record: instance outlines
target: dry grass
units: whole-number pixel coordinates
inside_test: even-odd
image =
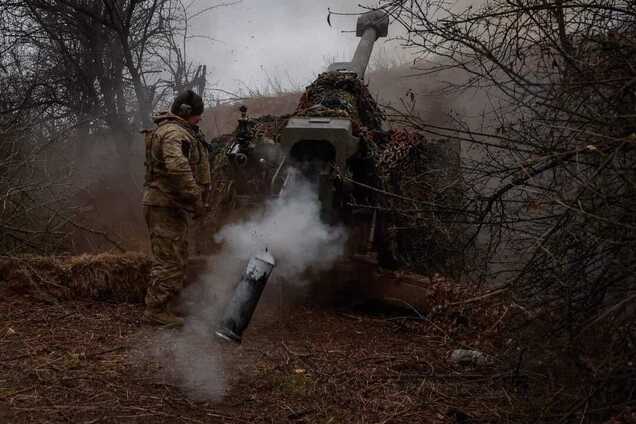
[[[117,302],[142,302],[149,284],[151,260],[145,255],[132,253],[124,255],[103,254],[99,255],[85,255],[74,257],[8,257],[0,258],[0,281],[14,291],[31,293],[43,300],[49,301],[54,300],[87,299]]]
[[[142,351],[161,331],[141,324],[141,306],[87,302],[45,303],[30,296],[2,288],[0,332],[0,419],[13,423],[48,422],[120,423],[281,422],[341,423],[347,422],[406,423],[516,422],[523,409],[527,378],[505,365],[500,342],[507,307],[489,297],[481,302],[460,302],[473,294],[441,280],[418,282],[428,284],[426,291],[431,310],[414,311],[405,305],[382,306],[362,304],[343,310],[307,306],[283,307],[275,301],[266,301],[260,308],[242,347],[225,347],[219,351],[231,381],[223,401],[194,401],[186,390],[165,379],[161,364]],[[480,367],[455,366],[447,360],[449,352],[457,348],[477,348],[498,358],[492,366]],[[71,263],[78,272],[94,262],[78,258]],[[414,276],[385,275],[391,285],[400,279],[417,280]],[[61,268],[70,264],[52,267],[51,275]]]
[[[242,346],[214,346],[229,381],[223,400],[205,401],[171,379],[172,365],[148,353],[148,347],[164,339],[166,332],[141,323],[142,306],[61,299],[96,299],[99,286],[110,292],[106,300],[138,298],[146,260],[142,256],[104,257],[4,259],[0,265],[3,281],[0,292],[0,422],[21,423],[62,422],[103,423],[303,422],[310,423],[536,423],[603,422],[600,417],[616,416],[615,423],[631,423],[629,404],[624,412],[604,409],[597,390],[586,392],[591,374],[582,375],[573,358],[568,361],[567,352],[551,359],[537,351],[525,352],[520,334],[510,330],[522,312],[504,292],[482,293],[436,276],[432,280],[415,274],[379,273],[375,290],[389,298],[389,302],[352,302],[345,308],[310,305],[282,306],[276,286],[270,286]],[[475,349],[494,358],[490,365],[456,365],[447,360],[454,349]],[[583,365],[594,371],[610,365],[630,377],[619,358],[597,358],[590,353]],[[618,381],[597,379],[599,389]]]

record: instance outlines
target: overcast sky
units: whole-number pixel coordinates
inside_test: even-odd
[[[196,18],[192,24],[192,32],[207,37],[193,40],[190,53],[192,59],[208,65],[209,78],[217,87],[233,91],[243,88],[260,89],[268,87],[268,78],[280,79],[287,86],[304,87],[310,83],[314,76],[323,71],[332,59],[350,60],[357,44],[355,34],[340,32],[355,29],[356,16],[332,16],[332,28],[327,23],[328,8],[341,12],[359,12],[357,5],[365,2],[360,0],[243,0],[238,4],[213,10],[206,15]],[[366,1],[371,5],[378,2]],[[209,2],[202,0],[201,5]]]

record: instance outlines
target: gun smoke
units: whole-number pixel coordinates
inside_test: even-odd
[[[264,213],[256,215],[244,222],[225,227],[217,236],[217,240],[224,242],[230,254],[237,257],[250,256],[263,250],[269,250],[279,262],[275,275],[293,282],[301,282],[299,279],[305,271],[309,270],[318,272],[328,270],[344,252],[345,232],[344,227],[335,227],[324,224],[320,217],[321,206],[315,187],[305,181],[301,181],[282,196],[270,202],[265,208]]]
[[[164,376],[185,389],[194,399],[218,400],[224,396],[228,383],[233,353],[226,356],[227,352],[213,334],[225,308],[250,256],[267,249],[276,259],[277,265],[267,290],[276,290],[275,285],[285,282],[295,286],[307,287],[309,283],[308,275],[329,270],[345,252],[346,233],[343,227],[326,225],[321,219],[321,207],[316,187],[305,181],[298,181],[284,195],[270,201],[262,208],[238,223],[225,226],[215,237],[222,245],[222,250],[209,259],[208,272],[195,284],[185,290],[181,300],[182,308],[187,312],[186,325],[181,332],[164,332],[153,341],[151,352],[166,372]],[[249,328],[245,338],[249,342]],[[254,320],[260,319],[257,311]]]

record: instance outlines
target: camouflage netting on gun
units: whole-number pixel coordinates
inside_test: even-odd
[[[0,258],[0,284],[13,290],[28,293],[45,301],[53,301],[80,299],[115,302],[142,303],[150,280],[151,259],[145,255],[132,253],[124,255],[103,254],[94,256],[86,255],[75,257],[10,257]]]
[[[354,135],[357,135],[361,126],[373,130],[381,129],[384,116],[376,102],[371,95],[366,85],[353,74],[336,73],[332,72],[322,74],[308,87],[301,98],[295,115],[300,116],[349,118],[353,121]]]
[[[283,116],[279,116],[267,115],[250,119],[250,134],[252,138],[258,142],[264,138],[277,142],[282,131],[287,125],[291,115]]]
[[[238,128],[231,134],[221,136],[211,140],[210,167],[211,171],[212,191],[209,199],[210,211],[206,218],[196,223],[196,233],[202,237],[194,239],[194,244],[197,254],[209,254],[218,247],[213,238],[220,228],[240,215],[242,211],[246,211],[265,200],[275,168],[272,168],[271,163],[277,163],[277,158],[267,157],[267,166],[260,162],[260,154],[267,153],[277,156],[264,146],[276,144],[282,131],[288,124],[289,116],[277,116],[267,115],[262,117],[250,118],[248,126],[248,135],[251,142],[259,146],[258,154],[249,158],[245,164],[238,164],[233,161],[228,154],[230,148],[238,136]]]
[[[224,136],[214,139],[212,142],[214,149],[210,154],[211,186],[211,193],[209,201],[211,208],[211,216],[217,216],[226,208],[231,206],[235,200],[233,187],[234,183],[231,168],[232,166],[226,153],[226,149],[231,142],[232,136]]]
[[[210,156],[213,187],[211,202],[213,215],[218,215],[235,208],[240,200],[237,196],[247,193],[267,193],[272,169],[264,169],[259,163],[260,157],[249,157],[250,162],[240,165],[233,163],[228,156],[228,149],[237,136],[238,127],[234,134],[218,137],[212,140],[214,151]],[[289,116],[276,116],[269,115],[256,118],[251,118],[249,122],[249,136],[253,143],[259,145],[275,144],[279,141],[279,137],[289,120]],[[267,158],[271,162],[273,158]]]
[[[460,256],[458,239],[461,232],[459,226],[448,222],[458,221],[457,213],[462,201],[459,150],[458,143],[434,142],[415,132],[402,129],[387,132],[382,129],[384,116],[365,84],[353,75],[341,73],[323,73],[305,90],[293,117],[330,117],[352,120],[353,135],[360,138],[359,150],[347,163],[347,169],[341,171],[344,177],[354,180],[353,205],[379,207],[388,211],[383,245],[400,267],[420,272],[444,272],[454,264],[451,259]],[[226,156],[218,158],[223,167],[212,166],[213,172],[221,169],[212,181],[227,181],[226,185],[219,184],[218,198],[230,198],[237,193],[262,193],[268,191],[248,187],[250,180],[243,177],[259,167],[247,167],[251,171],[238,173]],[[250,134],[253,140],[264,140],[276,143],[291,116],[278,117],[266,116],[250,120]],[[231,208],[236,208],[238,202],[225,202]],[[256,183],[270,180],[266,178],[255,178]],[[242,186],[231,186],[232,181]]]
[[[461,268],[463,253],[461,219],[462,185],[459,144],[446,141],[432,141],[417,133],[404,130],[394,130],[389,132],[387,142],[377,154],[377,166],[384,188],[390,195],[381,196],[380,202],[383,208],[387,210],[385,241],[389,250],[400,266],[423,274],[444,273]]]

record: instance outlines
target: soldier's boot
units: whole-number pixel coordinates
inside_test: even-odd
[[[172,312],[168,310],[164,309],[160,309],[150,308],[148,306],[144,312],[144,317],[147,322],[152,324],[159,325],[171,328],[178,328],[183,327],[184,323],[184,319],[176,315]]]

